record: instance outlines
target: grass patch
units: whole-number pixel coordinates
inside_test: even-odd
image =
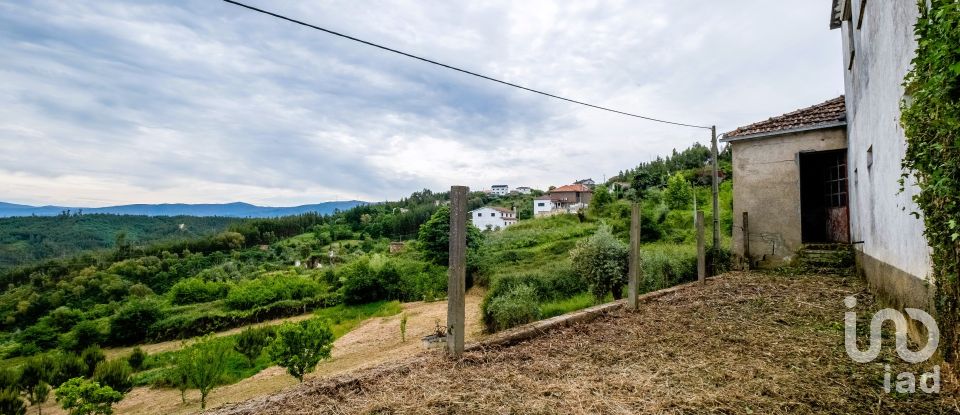
[[[546,302],[541,305],[541,318],[548,318],[583,309],[595,305],[595,300],[593,295],[587,291],[568,298]]]
[[[380,301],[361,305],[339,305],[318,310],[314,314],[315,316],[328,321],[335,337],[338,338],[350,331],[364,321],[370,318],[393,316],[402,312],[402,305],[397,301]]]

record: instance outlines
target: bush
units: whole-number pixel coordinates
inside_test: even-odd
[[[284,368],[301,383],[305,374],[313,371],[318,363],[323,359],[330,357],[334,339],[333,334],[328,325],[317,317],[297,324],[291,323],[285,323],[277,329],[275,339],[271,345],[269,351],[271,357],[275,363]]]
[[[627,281],[628,258],[629,254],[627,246],[613,236],[608,226],[602,224],[593,236],[579,242],[570,255],[574,271],[589,280],[591,291],[599,301],[608,293],[612,293],[615,299],[622,298],[622,290]]]
[[[48,325],[44,320],[25,329],[17,336],[17,340],[21,345],[20,355],[30,355],[45,350],[53,349],[58,345],[59,341],[58,333],[56,329]]]
[[[295,275],[270,275],[251,280],[244,280],[230,290],[225,301],[228,307],[235,310],[245,310],[260,306],[264,306],[282,300],[298,300],[313,297],[323,292],[323,287],[317,282],[307,277]]]
[[[535,289],[528,284],[520,284],[510,288],[507,292],[495,297],[490,297],[489,302],[485,302],[482,312],[489,331],[497,331],[538,320],[540,315],[539,300]]]
[[[89,376],[88,367],[81,356],[74,353],[66,352],[58,354],[55,358],[57,368],[56,370],[57,374],[53,379],[52,385],[58,385],[74,377],[84,377]]]
[[[501,275],[495,279],[487,294],[488,297],[498,297],[508,292],[518,285],[527,285],[533,288],[539,300],[546,301],[568,297],[586,291],[589,287],[588,283],[582,276],[571,269],[569,263],[562,262],[550,265],[537,270]]]
[[[274,331],[270,328],[257,328],[249,327],[237,335],[234,350],[243,355],[247,358],[251,367],[255,366],[256,359],[262,354],[263,349],[269,345],[272,340],[271,336]]]
[[[207,302],[217,300],[225,297],[229,290],[228,284],[217,282],[207,282],[195,277],[181,280],[174,284],[168,293],[171,303],[177,305],[189,304]]]
[[[697,276],[696,272],[697,260],[695,246],[687,245],[656,244],[641,248],[641,263],[642,275],[640,283],[640,292],[646,292],[653,291],[673,286],[683,282],[695,280]]]
[[[19,381],[20,375],[16,370],[5,368],[0,370],[0,391],[7,390],[12,390],[16,392],[20,392],[20,388]]]
[[[379,255],[375,255],[371,257],[363,257],[344,266],[340,272],[344,299],[345,304],[361,304],[375,301],[395,299],[399,298],[401,275],[391,261]]]
[[[132,374],[132,368],[125,359],[114,359],[112,360],[104,361],[99,364],[94,371],[92,379],[102,385],[108,386],[117,391],[124,394],[132,389],[133,383],[131,376]]]
[[[84,349],[80,355],[81,360],[85,363],[86,371],[85,376],[88,377],[92,376],[96,368],[101,362],[105,361],[105,355],[100,347],[95,345]]]
[[[132,369],[136,370],[140,370],[142,369],[146,359],[148,357],[147,353],[143,351],[140,347],[135,347],[127,358],[127,361]]]
[[[151,325],[163,318],[163,311],[159,302],[148,300],[134,300],[127,303],[116,312],[110,319],[110,338],[113,343],[120,345],[132,344],[143,340],[147,337]]]
[[[63,408],[73,415],[112,414],[112,404],[121,400],[123,395],[108,386],[102,386],[96,382],[77,377],[70,379],[56,389],[56,398]]]
[[[64,349],[74,351],[80,351],[90,346],[101,344],[105,339],[105,335],[102,331],[98,322],[91,320],[86,320],[78,322],[60,343]]]
[[[2,389],[0,392],[0,414],[18,415],[22,415],[26,414],[26,406],[16,391],[7,389]]]

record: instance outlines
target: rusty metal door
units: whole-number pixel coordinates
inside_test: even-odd
[[[825,176],[824,193],[827,216],[826,231],[828,239],[833,242],[849,243],[849,219],[846,152],[836,153],[834,159],[829,162]]]

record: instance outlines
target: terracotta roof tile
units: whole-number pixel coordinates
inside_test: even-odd
[[[815,127],[819,125],[829,125],[838,123],[846,120],[846,114],[844,96],[841,96],[816,105],[798,110],[763,121],[738,128],[723,135],[725,140],[736,137],[786,131],[795,129]]]
[[[551,193],[558,192],[593,192],[590,188],[582,184],[572,184],[570,185],[566,185],[558,187],[551,191]]]

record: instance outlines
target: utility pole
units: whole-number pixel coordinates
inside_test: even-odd
[[[711,126],[712,140],[712,185],[713,207],[713,249],[719,249],[720,245],[720,233],[719,202],[719,189],[718,166],[718,147],[717,142],[716,125]]]

